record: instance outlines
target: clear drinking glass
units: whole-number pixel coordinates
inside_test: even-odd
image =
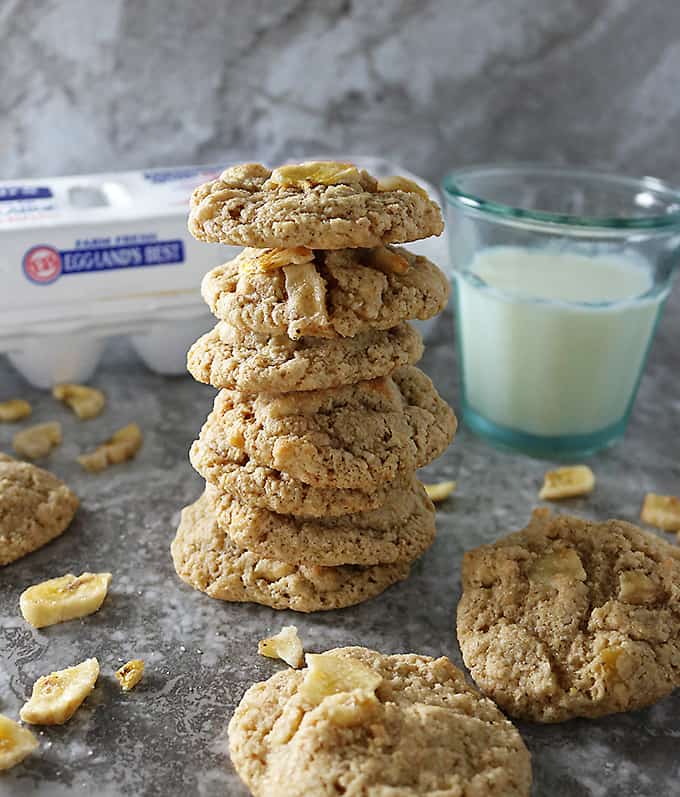
[[[649,349],[680,258],[680,193],[654,178],[635,179],[590,171],[519,164],[471,167],[452,172],[444,180],[450,253],[456,306],[457,340],[461,372],[463,420],[469,428],[493,443],[537,456],[571,459],[592,453],[623,437]]]

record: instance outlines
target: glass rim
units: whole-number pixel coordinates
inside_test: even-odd
[[[578,228],[595,228],[617,230],[648,230],[680,226],[680,192],[664,181],[651,176],[631,177],[603,170],[586,168],[573,168],[533,162],[502,162],[473,165],[452,170],[445,175],[441,184],[446,200],[452,204],[483,213],[487,213],[507,220],[512,219]],[[497,202],[463,189],[460,181],[466,177],[497,173],[509,175],[513,172],[559,178],[566,176],[598,181],[627,187],[637,191],[646,190],[665,194],[677,204],[677,209],[660,215],[616,217],[600,216],[587,216],[539,210],[531,210]]]

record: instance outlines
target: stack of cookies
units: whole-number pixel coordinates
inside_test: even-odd
[[[255,163],[235,167],[194,191],[189,227],[198,240],[247,246],[237,258],[210,271],[203,280],[202,293],[219,323],[195,343],[188,355],[189,370],[196,379],[220,389],[213,409],[190,453],[191,463],[207,482],[203,496],[184,509],[171,552],[180,578],[215,598],[307,611],[338,608],[367,600],[408,575],[411,563],[429,547],[435,535],[434,509],[414,472],[444,452],[456,430],[456,418],[425,375],[414,366],[424,350],[420,336],[407,319],[428,319],[445,308],[449,289],[445,275],[427,259],[390,245],[442,233],[440,209],[419,186],[401,177],[379,181],[350,163],[315,162],[270,169]]]

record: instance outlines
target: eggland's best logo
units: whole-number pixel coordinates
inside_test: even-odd
[[[62,262],[60,252],[52,247],[44,245],[40,245],[30,249],[25,255],[23,261],[23,269],[26,276],[33,282],[41,284],[47,284],[56,280],[62,274]]]

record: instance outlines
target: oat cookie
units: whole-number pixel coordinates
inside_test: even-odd
[[[450,443],[456,428],[455,414],[440,397],[428,377],[413,366],[404,366],[388,377],[334,389],[273,395],[261,394],[254,396],[222,390],[216,398],[213,412],[227,434],[227,443],[243,450],[257,463],[282,471],[305,483],[325,487],[364,489],[369,485],[393,480],[400,472],[411,471],[428,463],[440,455]]]
[[[389,330],[370,330],[352,338],[326,340],[315,337],[304,337],[294,341],[284,335],[269,336],[239,329],[221,321],[215,328],[197,340],[188,352],[188,369],[196,380],[216,387],[248,392],[285,392],[331,388],[384,376],[403,365],[416,363],[422,355],[423,345],[419,333],[409,324],[403,323]]]
[[[404,273],[387,273],[372,264],[372,251],[357,249],[312,252],[313,261],[266,271],[250,267],[253,250],[246,250],[236,258],[209,271],[202,280],[202,295],[216,316],[240,328],[273,335],[286,335],[294,340],[303,336],[326,337],[351,337],[370,329],[389,329],[407,320],[431,318],[445,308],[450,290],[448,279],[441,270],[426,258],[397,247],[392,250],[407,265]]]
[[[363,567],[350,565],[339,567],[298,566],[271,559],[263,559],[246,550],[239,549],[219,527],[205,495],[193,504],[183,509],[179,527],[171,548],[175,568],[180,578],[195,588],[214,598],[229,601],[258,603],[277,609],[290,609],[302,612],[329,610],[353,605],[378,595],[391,585],[406,578],[409,572],[409,563],[399,563]]]
[[[414,477],[409,484],[389,491],[384,505],[375,510],[336,517],[304,519],[291,515],[281,515],[246,505],[226,494],[219,494],[214,487],[207,486],[207,497],[213,504],[217,521],[237,546],[248,550],[261,557],[281,560],[289,563],[334,566],[345,564],[375,565],[415,560],[429,548],[435,537],[435,511],[421,484]]]
[[[440,234],[444,228],[439,206],[421,191],[413,190],[413,185],[380,183],[363,170],[341,163],[339,169],[308,169],[306,176],[299,171],[296,180],[279,180],[281,169],[273,172],[261,164],[247,163],[226,169],[219,178],[197,187],[192,195],[189,222],[190,233],[199,240],[255,247],[307,247],[315,249],[335,249],[345,247],[373,247],[385,242],[405,242]]]
[[[465,795],[483,797],[528,797],[531,784],[531,759],[518,731],[491,702],[467,685],[463,674],[445,657],[434,659],[413,654],[384,655],[364,648],[338,648],[316,659],[339,658],[338,665],[354,662],[336,693],[311,700],[304,687],[311,669],[280,671],[265,682],[254,684],[243,696],[229,725],[229,747],[233,765],[255,797],[336,797],[340,794],[415,797],[430,795]],[[372,682],[362,676],[366,666],[378,677]],[[353,681],[360,687],[352,690]]]
[[[547,510],[536,510],[526,529],[466,553],[463,565],[463,595],[458,608],[458,637],[465,662],[480,689],[510,715],[542,722],[556,722],[575,717],[595,717],[650,705],[680,685],[680,550],[625,521],[613,520],[597,523],[566,515],[554,516]]]
[[[227,443],[228,433],[215,414],[211,413],[204,425],[199,439],[194,442],[190,450],[190,460],[193,466],[208,482],[244,503],[281,514],[294,514],[301,518],[330,517],[374,509],[382,505],[386,499],[387,492],[397,486],[405,484],[407,476],[400,477],[389,483],[367,485],[366,490],[319,487],[307,484],[280,471],[257,464],[242,450]]]
[[[79,499],[65,484],[52,474],[31,464],[14,460],[4,455],[0,455],[0,565],[6,565],[38,549],[63,533],[70,523],[79,505]]]

